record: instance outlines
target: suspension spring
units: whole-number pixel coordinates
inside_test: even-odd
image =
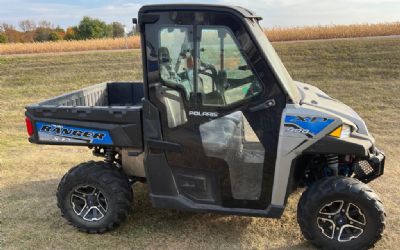
[[[331,169],[334,176],[337,176],[339,171],[338,169],[339,167],[339,159],[338,155],[331,154],[327,154],[329,155],[326,155],[326,159],[328,167]]]

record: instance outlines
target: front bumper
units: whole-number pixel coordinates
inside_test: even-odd
[[[373,146],[370,150],[368,159],[358,161],[355,165],[354,167],[355,177],[361,181],[365,183],[367,183],[377,178],[382,175],[383,175],[384,171],[385,160],[386,156],[385,155],[382,151],[377,148]]]

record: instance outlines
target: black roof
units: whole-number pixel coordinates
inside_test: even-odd
[[[139,13],[153,12],[158,11],[175,11],[179,10],[204,11],[217,11],[228,12],[246,18],[254,18],[258,20],[263,19],[259,16],[258,16],[253,12],[249,10],[239,6],[214,5],[210,4],[156,4],[154,5],[146,5],[142,7],[139,11]]]

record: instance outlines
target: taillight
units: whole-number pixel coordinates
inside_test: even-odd
[[[25,119],[27,132],[29,136],[32,136],[34,133],[33,125],[31,121],[27,116]]]

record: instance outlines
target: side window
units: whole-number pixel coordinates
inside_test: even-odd
[[[256,95],[261,92],[262,87],[253,73],[245,59],[238,44],[230,30],[225,27],[203,27],[199,30],[201,39],[199,46],[200,51],[198,77],[198,91],[202,93],[202,97],[203,105],[225,106],[234,103],[238,102]]]
[[[160,77],[163,82],[168,85],[180,85],[185,89],[186,95],[186,99],[189,99],[190,93],[193,92],[193,56],[192,58],[193,44],[192,39],[193,35],[192,28],[184,26],[179,27],[173,26],[175,27],[169,27],[161,28],[159,33],[160,45],[158,53],[158,57],[160,70]]]

